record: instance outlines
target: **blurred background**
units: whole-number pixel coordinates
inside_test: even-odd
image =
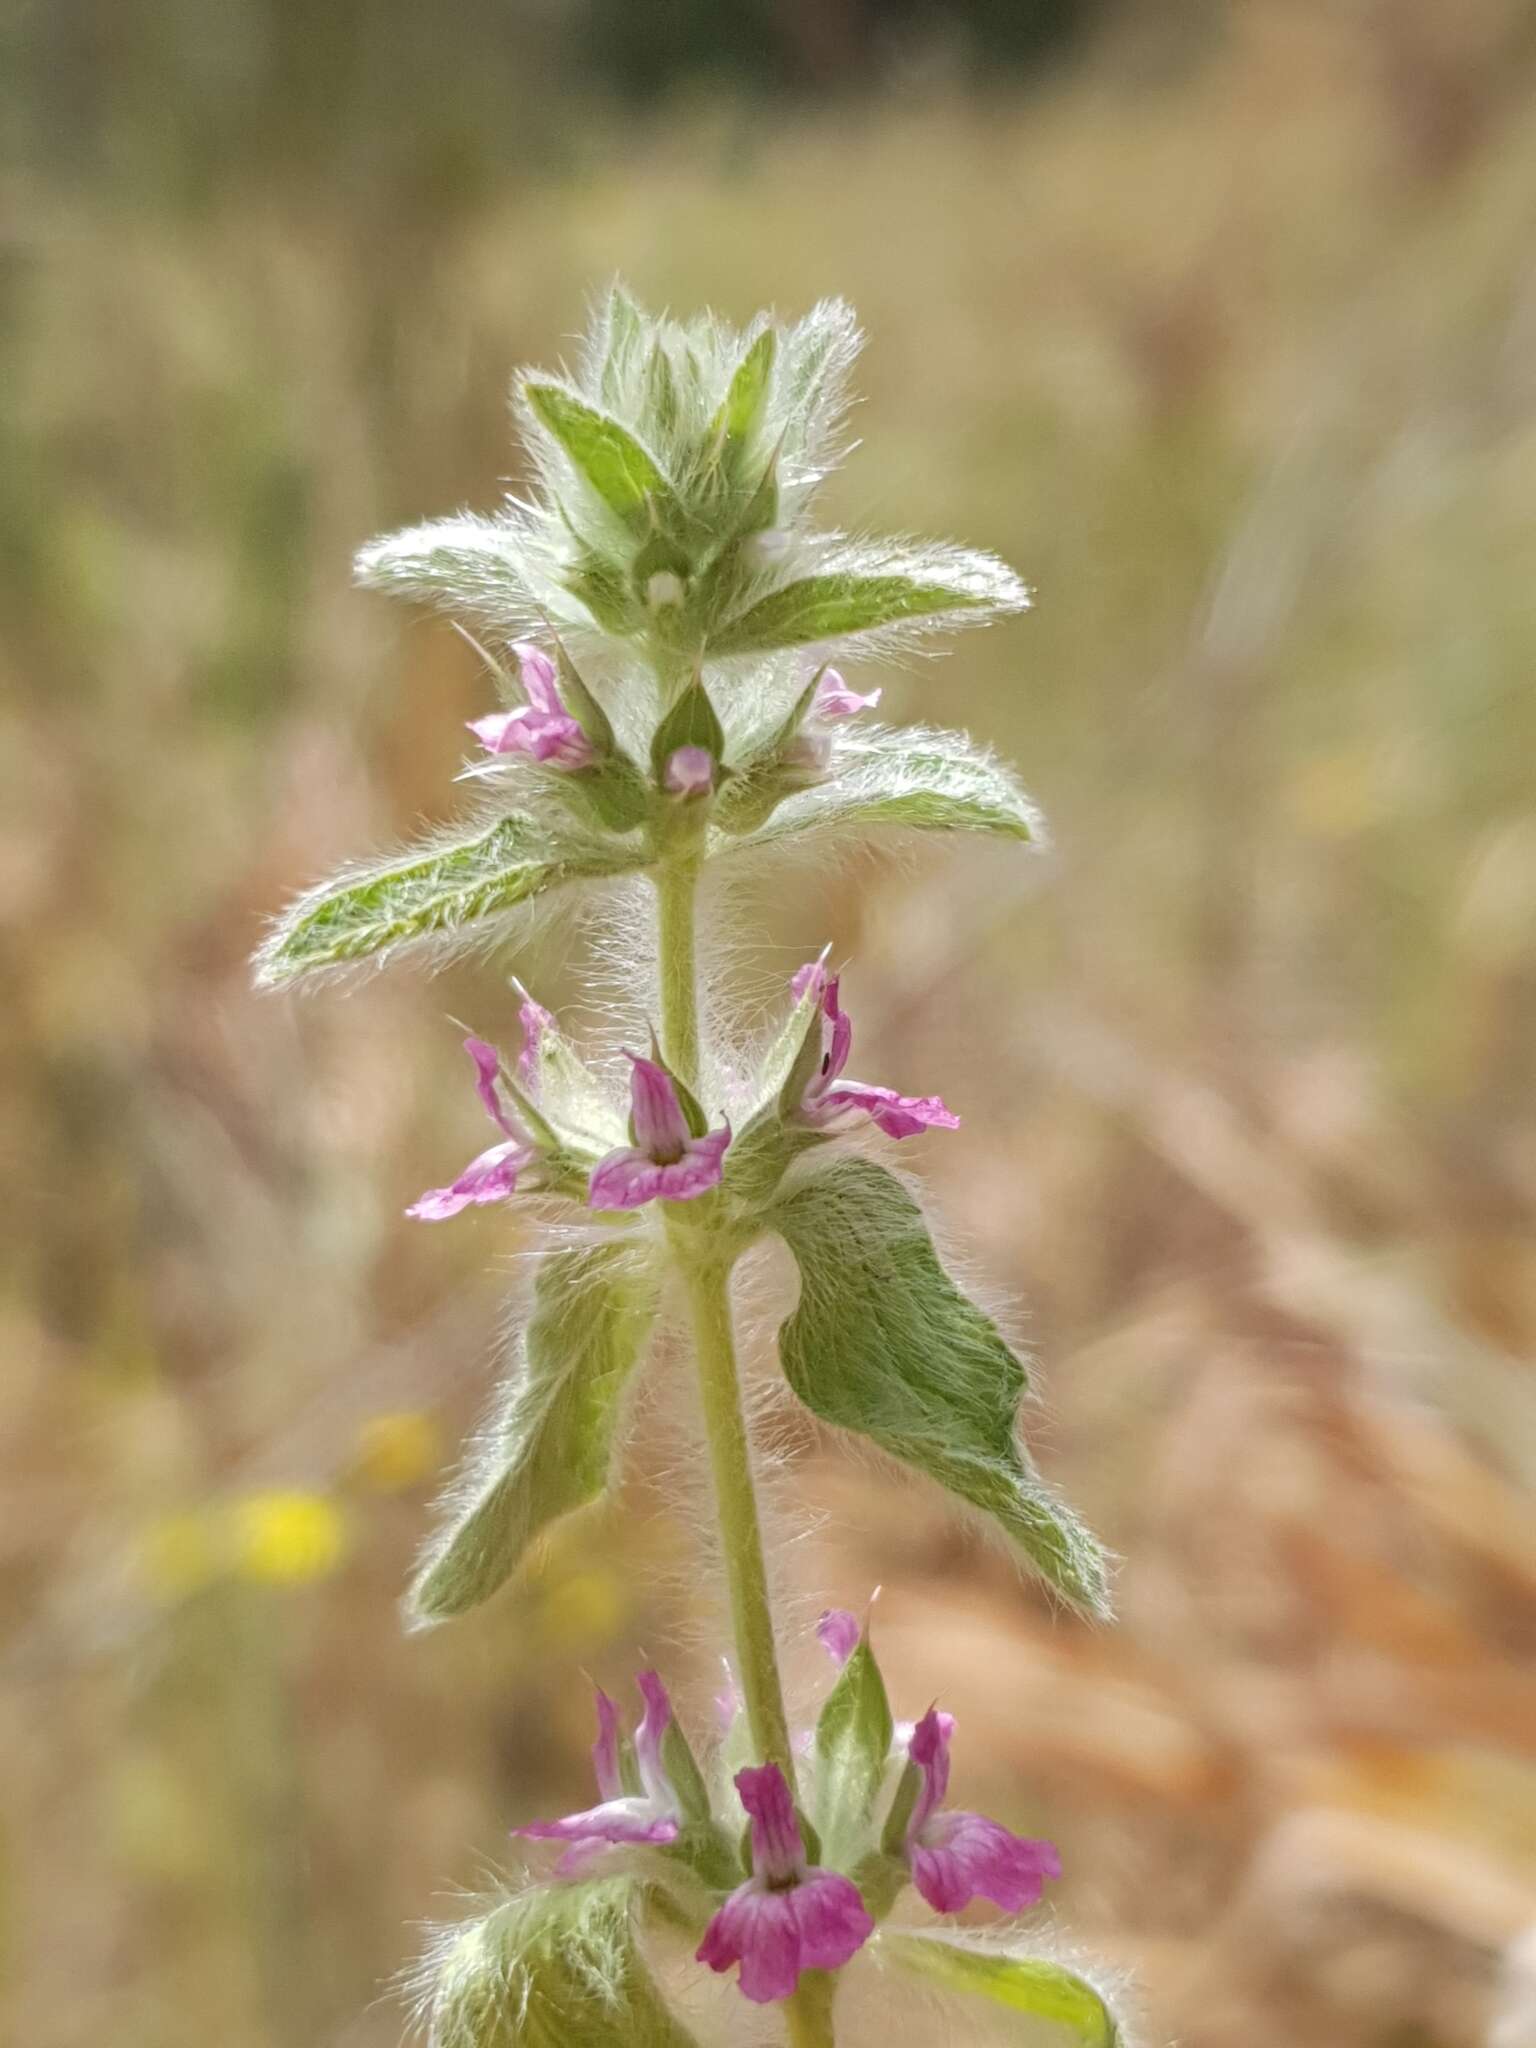
[[[696,1711],[711,1688],[657,1404],[619,1509],[559,1539],[532,1580],[476,1618],[406,1641],[394,1608],[435,1491],[486,1394],[517,1224],[495,1213],[424,1231],[400,1211],[481,1143],[448,1011],[509,1037],[512,1003],[492,972],[396,973],[309,1002],[252,997],[244,965],[265,914],[332,865],[444,815],[482,683],[451,632],[349,588],[353,548],[391,524],[495,499],[517,463],[503,413],[509,368],[568,349],[589,292],[619,270],[651,304],[745,315],[845,293],[869,327],[855,455],[827,515],[995,547],[1037,586],[1036,613],[884,680],[893,715],[966,723],[1016,761],[1056,828],[1049,863],[948,846],[809,878],[775,913],[757,989],[830,935],[850,958],[862,1073],[950,1099],[965,1120],[921,1165],[990,1292],[1023,1299],[1045,1371],[1038,1454],[1125,1559],[1113,1631],[1061,1620],[923,1493],[784,1423],[786,1489],[812,1532],[783,1551],[791,1585],[858,1605],[883,1580],[881,1647],[902,1711],[943,1694],[962,1719],[956,1790],[1064,1850],[1055,1910],[1076,1940],[1141,1975],[1150,2038],[1198,2048],[1513,2048],[1536,2040],[1536,1958],[1508,1960],[1536,1916],[1536,1098],[1536,585],[1536,17],[1527,0],[750,0],[465,0],[446,10],[395,0],[16,0],[0,26],[0,963],[0,1150],[9,1191],[0,1260],[0,1754],[0,2003],[30,2048],[383,2048],[401,2033],[387,1981],[523,1818],[585,1802],[588,1672],[618,1690],[643,1647],[667,1659]],[[557,943],[516,962],[545,994],[570,999],[575,963]]]

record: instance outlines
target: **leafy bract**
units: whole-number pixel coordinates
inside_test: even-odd
[[[891,1752],[894,1726],[886,1690],[865,1629],[822,1707],[815,1733],[815,1822],[821,1838],[823,1859],[834,1868],[850,1870],[869,1845],[872,1815]]]
[[[1026,1369],[988,1317],[962,1294],[943,1269],[915,1200],[892,1174],[867,1159],[844,1157],[788,1190],[766,1214],[796,1257],[801,1285],[799,1305],[780,1330],[780,1352],[788,1382],[807,1407],[829,1424],[856,1432],[989,1516],[1007,1533],[1034,1571],[1070,1604],[1098,1616],[1109,1612],[1106,1558],[1094,1539],[1042,1481],[1019,1443],[1015,1416],[1027,1385]]]
[[[506,1899],[475,1921],[441,1931],[421,1971],[421,2001],[428,2048],[697,2048],[693,2037],[668,2011],[640,1953],[634,1923],[636,1889],[623,1878],[534,1889]]]
[[[980,621],[1027,607],[1028,591],[1013,572],[991,555],[937,544],[906,548],[894,545],[834,542],[818,550],[815,571],[795,577],[712,628],[708,652],[718,659],[827,642],[910,635],[911,631]]]
[[[529,378],[522,383],[522,395],[532,414],[557,442],[574,469],[605,505],[633,529],[644,534],[659,510],[671,503],[671,488],[656,460],[620,420],[590,404],[563,385]]]
[[[558,1518],[597,1499],[607,1485],[626,1386],[648,1338],[657,1306],[657,1277],[646,1255],[629,1245],[603,1244],[552,1251],[541,1258],[534,1286],[532,1311],[500,1409],[473,1462],[457,1511],[429,1550],[408,1598],[415,1619],[431,1623],[462,1613],[493,1595],[517,1568],[534,1539]]]
[[[717,765],[725,751],[725,736],[719,717],[702,681],[695,679],[683,691],[658,725],[653,736],[651,751],[653,771],[658,781],[662,781],[668,761],[676,750],[689,746],[701,747]]]
[[[582,827],[576,819],[553,811],[545,817],[519,812],[497,815],[447,830],[384,861],[354,866],[297,898],[281,913],[256,957],[257,983],[276,987],[308,974],[387,955],[420,942],[477,937],[489,923],[537,895],[567,883],[611,877],[638,867],[645,857],[639,841],[612,838]]]
[[[778,341],[773,327],[765,327],[748,347],[734,373],[725,398],[713,424],[713,438],[719,443],[723,459],[734,467],[750,447],[763,418],[768,401],[769,387]]]
[[[599,398],[611,409],[621,401],[631,366],[644,349],[649,322],[622,285],[615,283],[606,295],[593,326],[590,370]]]
[[[537,629],[544,611],[531,566],[533,544],[524,512],[512,509],[496,518],[467,514],[422,524],[373,540],[355,558],[355,576],[362,586],[403,599],[430,604],[509,636]]]
[[[838,733],[826,779],[786,796],[761,825],[722,843],[722,850],[775,845],[806,834],[877,828],[977,832],[1040,844],[1045,839],[1043,819],[1009,768],[962,732],[921,727],[899,729],[873,726]]]
[[[1052,1960],[1008,1952],[1002,1945],[974,1940],[957,1934],[886,1932],[880,1937],[879,1955],[945,1988],[977,1996],[996,2006],[1055,2024],[1083,2048],[1119,2048],[1122,2037],[1111,2008],[1088,1980]]]

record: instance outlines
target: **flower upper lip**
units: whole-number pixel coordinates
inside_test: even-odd
[[[631,1063],[631,1121],[633,1144],[612,1150],[594,1168],[589,1179],[588,1204],[595,1209],[628,1209],[657,1199],[690,1200],[710,1191],[722,1178],[724,1153],[733,1139],[729,1122],[695,1137],[691,1132],[674,1079],[658,1061],[625,1051]]]
[[[899,1140],[929,1128],[955,1129],[960,1120],[937,1096],[909,1098],[885,1087],[842,1078],[852,1047],[852,1021],[839,1005],[839,977],[828,975],[820,961],[805,964],[792,979],[791,989],[798,1000],[814,989],[820,1002],[821,1058],[794,1113],[798,1120],[820,1130],[846,1129],[870,1120],[887,1136]]]

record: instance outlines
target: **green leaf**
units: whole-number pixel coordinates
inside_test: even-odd
[[[618,406],[622,399],[630,369],[643,346],[648,324],[639,306],[617,282],[610,290],[603,313],[607,339],[597,380],[604,403],[610,407]]]
[[[779,1333],[785,1376],[800,1399],[824,1421],[867,1437],[896,1459],[931,1478],[999,1523],[1037,1573],[1069,1603],[1096,1616],[1109,1613],[1106,1558],[1093,1538],[1044,1483],[1020,1447],[1015,1416],[1028,1382],[1024,1367],[987,1316],[966,1298],[943,1271],[917,1203],[894,1176],[869,1160],[845,1157],[789,1190],[765,1219],[784,1236],[800,1268],[800,1303]]]
[[[636,1889],[627,1878],[543,1887],[508,1898],[477,1920],[441,1931],[421,1973],[423,2015],[429,2048],[698,2048],[694,2038],[666,2008],[641,1954],[635,1930]]]
[[[701,746],[718,765],[725,750],[725,734],[712,702],[700,679],[695,678],[672,705],[656,729],[652,743],[652,765],[657,781],[661,781],[667,763],[674,751],[685,746]]]
[[[668,1723],[662,1739],[661,1750],[662,1768],[677,1797],[679,1810],[685,1823],[693,1827],[706,1827],[712,1819],[709,1792],[691,1747],[674,1715]]]
[[[530,380],[523,384],[524,397],[535,416],[558,442],[578,472],[603,502],[636,531],[646,532],[652,522],[652,508],[671,504],[671,488],[654,458],[619,421],[593,407],[561,385]]]
[[[466,1503],[430,1550],[411,1590],[408,1604],[419,1621],[434,1622],[465,1612],[494,1594],[517,1568],[534,1539],[557,1519],[596,1500],[607,1486],[624,1392],[651,1330],[657,1305],[657,1280],[648,1262],[629,1245],[601,1244],[551,1252],[540,1261],[520,1359],[465,1487]]]
[[[760,332],[745,353],[732,378],[728,391],[711,427],[711,442],[720,446],[727,464],[734,467],[750,446],[764,415],[776,351],[776,334],[770,326]]]
[[[559,1130],[584,1143],[590,1151],[605,1152],[624,1141],[624,1119],[601,1087],[577,1048],[554,1020],[540,1024],[532,1034],[532,1053],[527,1062],[529,1090],[535,1102]],[[521,981],[511,983],[521,1002],[532,1001]]]
[[[962,732],[925,728],[871,727],[838,733],[826,779],[785,796],[768,818],[748,833],[721,843],[721,849],[762,847],[807,834],[880,828],[978,832],[1039,844],[1046,838],[1041,816],[1008,767]]]
[[[815,1822],[821,1835],[824,1859],[834,1868],[850,1872],[871,1846],[875,1801],[886,1771],[895,1732],[886,1689],[865,1630],[823,1705],[815,1733]]]
[[[653,344],[647,361],[645,385],[645,421],[658,433],[669,436],[675,432],[679,417],[679,396],[672,362],[663,342],[658,338]]]
[[[458,938],[538,894],[567,883],[609,877],[639,867],[643,857],[638,847],[579,831],[573,823],[516,813],[440,835],[384,862],[353,868],[297,898],[279,917],[255,959],[257,985],[278,987],[311,972],[332,969],[428,940]]]
[[[584,550],[564,578],[564,586],[586,609],[597,624],[608,632],[621,638],[633,630],[638,613],[628,582],[620,569],[590,550]]]
[[[370,542],[355,557],[355,576],[361,585],[402,599],[427,603],[511,635],[537,627],[542,609],[522,554],[528,543],[520,519],[510,514],[497,519],[465,515],[415,526]]]
[[[845,548],[819,573],[797,579],[767,594],[743,613],[714,627],[709,650],[717,658],[878,634],[905,627],[963,623],[967,616],[983,617],[1023,608],[1029,599],[1017,577],[993,557],[958,549],[935,546],[906,554],[890,548]]]
[[[597,753],[605,755],[615,748],[615,737],[611,721],[602,705],[589,688],[572,659],[564,643],[556,637],[556,658],[562,697],[571,715],[575,717]]]
[[[821,1058],[821,996],[813,981],[794,1005],[762,1057],[757,1076],[758,1108],[749,1116],[726,1156],[724,1179],[726,1190],[749,1210],[756,1211],[769,1201],[790,1165],[805,1152],[830,1141],[822,1134],[791,1119]]]
[[[878,1952],[901,1967],[949,1989],[974,1995],[1014,2012],[1058,2024],[1083,2048],[1117,2048],[1122,2037],[1111,2009],[1090,1982],[1061,1965],[1045,1959],[1012,1954],[1003,1949],[948,1934],[882,1933]]]

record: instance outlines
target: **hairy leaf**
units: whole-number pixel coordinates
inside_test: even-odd
[[[545,891],[569,882],[612,876],[641,865],[639,848],[515,812],[455,833],[447,832],[386,861],[351,869],[297,898],[279,917],[256,957],[258,985],[274,986],[436,938],[456,938]]]
[[[1095,1615],[1109,1611],[1106,1560],[1095,1540],[1046,1486],[1023,1451],[1016,1432],[1016,1412],[1027,1385],[1026,1370],[990,1320],[951,1281],[940,1263],[918,1206],[896,1178],[872,1161],[847,1156],[790,1189],[767,1214],[796,1257],[801,1277],[800,1302],[779,1333],[786,1378],[801,1400],[824,1421],[860,1434],[997,1521],[1038,1574],[1068,1602]]]
[[[778,843],[806,834],[883,828],[977,832],[1042,844],[1046,835],[1040,814],[1006,765],[962,732],[921,727],[895,728],[871,726],[838,733],[826,779],[786,796],[760,825],[730,842],[743,850]]]
[[[523,555],[528,543],[518,517],[510,513],[498,519],[466,514],[416,526],[371,541],[355,557],[355,575],[361,585],[402,599],[431,604],[510,635],[537,627],[541,611]]]
[[[531,1316],[498,1417],[471,1472],[467,1502],[430,1550],[410,1593],[410,1608],[419,1620],[432,1623],[464,1612],[494,1594],[518,1566],[535,1537],[558,1518],[599,1498],[607,1483],[625,1388],[652,1328],[658,1298],[655,1272],[631,1246],[604,1244],[546,1253],[537,1270]]]
[[[734,373],[727,394],[712,426],[712,438],[719,442],[728,463],[735,464],[751,443],[765,411],[777,344],[774,328],[765,327],[752,342]]]
[[[556,439],[576,469],[601,500],[632,527],[643,533],[650,523],[652,507],[670,502],[671,490],[655,459],[619,421],[589,404],[561,385],[527,380],[522,393],[535,416]]]
[[[834,1868],[850,1871],[869,1846],[876,1797],[886,1770],[895,1729],[883,1679],[865,1630],[822,1707],[815,1734],[815,1822],[821,1836],[823,1859]]]
[[[903,1968],[950,1989],[975,1995],[993,2004],[1038,2020],[1055,2022],[1085,2048],[1118,2048],[1121,2037],[1114,2015],[1098,1991],[1086,1979],[1050,1960],[1008,1953],[1005,1949],[949,1934],[885,1933],[880,1938],[879,1953]]]
[[[605,404],[613,408],[621,402],[630,368],[643,347],[648,324],[639,307],[622,286],[616,283],[610,290],[601,314],[601,361],[596,372],[599,391]]]
[[[628,1879],[609,1879],[598,1882],[542,1887],[508,1898],[477,1920],[439,1933],[421,1971],[422,2012],[429,2048],[697,2048],[692,2035],[668,2011],[640,1953],[635,1929],[636,1889]]]
[[[1029,596],[1016,576],[993,556],[937,545],[907,552],[890,546],[862,548],[846,543],[833,550],[819,571],[785,584],[712,630],[708,652],[718,658],[887,633],[892,629],[944,627],[1024,608]]]

